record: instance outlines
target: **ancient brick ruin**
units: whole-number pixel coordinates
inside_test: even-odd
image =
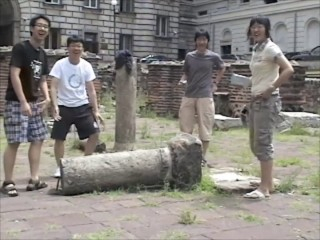
[[[147,73],[140,72],[140,85],[147,94],[147,106],[159,115],[164,116],[169,114],[177,117],[181,99],[184,93],[183,86],[177,86],[182,74],[182,64],[149,64]],[[319,109],[320,83],[319,79],[306,80],[306,68],[298,65],[293,65],[295,73],[288,83],[284,84],[280,89],[283,107],[283,111],[304,111],[315,112]],[[246,76],[251,76],[251,72],[247,63],[233,63],[228,65],[223,79],[218,87],[218,91],[214,94],[216,105],[216,112],[226,116],[239,117],[242,109],[250,100],[250,88],[244,89],[236,86],[230,85],[230,77],[232,73],[236,73]]]

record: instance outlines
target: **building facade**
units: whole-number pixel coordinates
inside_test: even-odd
[[[29,37],[29,21],[35,14],[47,14],[52,21],[52,27],[44,48],[65,48],[67,37],[74,34],[82,36],[85,40],[85,50],[99,54],[106,60],[113,60],[114,51],[120,49],[130,49],[136,57],[142,57],[149,54],[160,54],[175,59],[183,59],[186,53],[194,48],[194,32],[201,28],[208,30],[211,36],[210,48],[216,52],[223,54],[245,54],[249,53],[253,43],[248,40],[246,34],[248,25],[251,17],[260,14],[270,17],[272,25],[272,39],[286,52],[309,50],[320,43],[320,4],[318,0],[184,0],[49,0],[0,0],[0,46],[12,45]],[[116,2],[117,6],[113,8],[112,2]]]
[[[264,15],[270,18],[272,27],[271,34],[274,41],[281,47],[282,51],[287,52],[310,50],[320,44],[320,2],[317,0],[307,0],[303,1],[297,0],[182,0],[180,8],[180,22],[179,47],[180,51],[184,49],[190,50],[194,48],[193,37],[187,29],[193,30],[202,28],[207,30],[210,34],[212,38],[210,48],[221,54],[246,54],[250,52],[253,43],[247,40],[247,31],[250,18],[257,15]]]
[[[71,35],[79,35],[84,38],[86,50],[97,53],[107,59],[113,59],[114,49],[128,49],[132,51],[136,57],[141,57],[148,54],[163,54],[176,59],[178,44],[179,10],[179,0],[122,0],[114,1],[118,4],[113,8],[112,0],[0,0],[0,29],[1,35],[0,46],[11,45],[29,37],[29,19],[38,14],[46,14],[52,21],[52,26],[50,30],[50,34],[45,44],[45,48],[58,48],[65,47],[67,37]],[[1,38],[4,34],[8,38]]]

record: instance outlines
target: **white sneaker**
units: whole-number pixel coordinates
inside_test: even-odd
[[[56,171],[53,176],[55,178],[60,178],[61,176],[60,168],[57,168]]]

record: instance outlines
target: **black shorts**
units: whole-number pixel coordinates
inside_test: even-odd
[[[88,104],[77,107],[71,107],[59,106],[59,112],[62,119],[54,122],[51,134],[51,139],[61,140],[65,140],[68,133],[72,124],[74,124],[77,130],[79,138],[82,140],[87,138],[91,135],[99,132],[99,128],[97,123],[94,118],[91,106]]]

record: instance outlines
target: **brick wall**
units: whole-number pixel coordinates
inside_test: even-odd
[[[307,112],[318,113],[319,115],[320,111],[320,78],[316,79],[316,78],[308,79],[306,79],[305,90],[306,101],[304,105],[304,110]]]
[[[7,86],[8,77],[9,71],[9,63],[11,56],[11,51],[3,51],[1,52],[0,53],[0,115],[2,115],[4,109],[5,97],[5,93]]]
[[[147,94],[147,105],[159,115],[163,115],[170,114],[174,116],[178,116],[178,111],[184,92],[184,88],[180,86],[176,86],[182,75],[182,65],[178,64],[152,64],[148,66],[148,73],[140,73],[138,84],[140,88],[144,89]],[[250,100],[250,88],[244,89],[240,87],[230,85],[230,77],[232,73],[236,73],[246,76],[252,76],[248,64],[229,64],[222,80],[218,87],[218,91],[214,95],[216,106],[216,112],[228,116],[239,117],[242,109]],[[314,88],[315,84],[320,84],[319,81],[315,82],[305,81],[305,67],[297,66],[293,66],[295,70],[293,77],[286,83],[280,89],[283,107],[283,111],[303,111],[305,106],[308,106],[308,111],[316,111],[311,109],[318,105],[316,102],[319,97],[319,90]]]
[[[177,117],[180,104],[184,91],[183,86],[177,86],[178,83],[182,75],[182,66],[175,64],[150,64],[148,67],[148,77],[146,82],[147,94],[147,106],[159,115],[164,116],[169,114]]]
[[[9,64],[11,57],[11,51],[7,50],[8,51],[0,51],[0,115],[2,115],[3,114],[5,98],[5,94],[7,86],[9,70]],[[94,83],[97,94],[98,102],[100,102],[101,94],[101,84],[100,77],[98,71],[98,67],[99,59],[95,57],[86,57],[85,59],[91,63],[96,74],[97,78]],[[55,62],[59,59],[66,56],[65,54],[53,55],[49,55],[48,53],[48,59],[49,69],[51,69]],[[48,85],[50,86],[50,81],[48,81]]]

